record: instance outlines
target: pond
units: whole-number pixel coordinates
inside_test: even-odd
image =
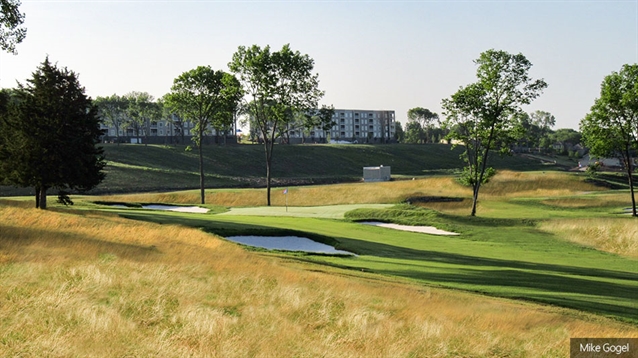
[[[331,246],[311,240],[307,238],[294,236],[231,236],[225,238],[234,242],[250,246],[274,250],[295,251],[300,251],[314,253],[336,254],[347,255],[356,255],[348,251],[338,250]]]

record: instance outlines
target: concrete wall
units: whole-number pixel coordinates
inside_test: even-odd
[[[365,182],[385,181],[389,181],[391,178],[391,167],[387,166],[380,166],[378,167],[363,167],[363,177]]]

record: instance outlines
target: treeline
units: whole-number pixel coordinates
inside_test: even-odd
[[[521,152],[551,153],[579,157],[584,153],[584,148],[580,146],[582,139],[582,133],[570,128],[552,129],[555,125],[555,118],[551,113],[544,111],[537,111],[530,113],[522,112],[513,117],[514,129],[511,134],[512,140],[510,146],[513,152]],[[450,129],[445,127],[441,121],[439,115],[425,108],[416,107],[409,110],[407,114],[408,120],[404,130],[400,122],[396,123],[397,140],[402,143],[414,144],[435,143],[450,143],[449,135]]]

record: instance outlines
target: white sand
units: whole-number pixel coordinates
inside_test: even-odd
[[[177,212],[194,213],[208,213],[209,209],[196,206],[187,207],[181,206],[158,205],[145,205],[141,206],[145,209],[158,210],[164,210]]]
[[[350,255],[354,255],[353,253],[341,250],[337,250],[333,247],[322,243],[316,242],[307,238],[294,236],[281,236],[277,237],[259,236],[231,236],[225,238],[231,241],[251,246],[269,249],[273,249],[289,251],[300,251],[316,253],[341,254]]]
[[[436,227],[428,226],[411,226],[394,224],[378,222],[359,222],[362,224],[377,226],[387,228],[398,230],[414,232],[430,234],[435,235],[460,235],[457,233],[455,233],[437,229]]]

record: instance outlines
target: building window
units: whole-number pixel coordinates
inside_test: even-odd
[[[345,125],[341,125],[340,127],[341,129],[345,129]]]
[[[359,125],[355,125],[355,129],[359,129],[360,128]]]
[[[344,112],[341,112],[340,114],[343,118],[345,116]]]
[[[163,122],[159,122],[159,126],[162,127],[164,126],[164,123]]]
[[[113,137],[115,134],[115,130],[113,129],[111,129],[110,132]]]
[[[341,134],[341,136],[345,136],[345,132],[343,131],[339,134]]]
[[[341,123],[344,123],[345,121],[345,119],[343,118],[341,118]]]
[[[159,133],[161,135],[165,134],[164,133],[163,130],[160,130]]]
[[[359,118],[355,118],[355,123],[359,123]]]
[[[359,136],[361,134],[359,132],[355,132],[355,136]]]
[[[374,128],[373,124],[372,126],[371,124],[369,127],[370,130],[373,130]]]
[[[368,116],[370,117],[373,117],[373,114],[371,113],[370,112]]]

